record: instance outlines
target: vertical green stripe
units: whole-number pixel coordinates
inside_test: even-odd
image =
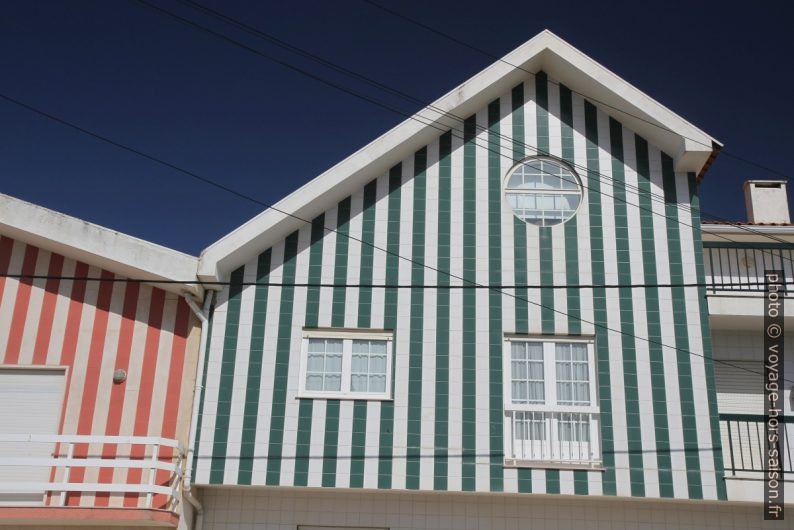
[[[632,288],[622,286],[619,290],[619,307],[622,337],[621,336],[624,380],[624,391],[626,414],[631,495],[641,497],[645,495],[641,425],[643,421],[640,412],[637,372],[636,350]],[[627,285],[632,284],[625,181],[623,138],[622,126],[617,120],[609,118],[610,148],[612,158],[612,172],[618,278],[620,284]]]
[[[309,283],[317,283],[321,282],[323,246],[323,239],[325,231],[325,215],[321,214],[312,220],[308,272]],[[307,295],[305,323],[305,327],[318,327],[318,322],[320,291],[320,287],[309,287],[307,290]]]
[[[575,165],[573,126],[572,93],[570,89],[560,83],[559,87],[560,103],[561,137],[562,159],[571,165]],[[577,216],[574,216],[564,224],[566,275],[566,281],[568,285],[576,285],[580,283],[579,272],[578,237],[578,229]],[[576,289],[567,289],[568,334],[572,335],[581,335],[581,292]],[[578,495],[588,495],[588,472],[580,470],[573,471],[574,479],[574,493]]]
[[[536,114],[537,142],[538,154],[549,155],[549,128],[548,105],[548,80],[546,75],[543,71],[536,73]],[[553,286],[553,259],[551,227],[541,227],[539,231],[540,261],[540,280],[542,286]],[[541,290],[541,328],[543,334],[554,334],[554,290],[546,288]]]
[[[656,445],[656,453],[660,496],[664,498],[672,498],[674,494],[669,433],[669,427],[663,353],[661,345],[662,339],[659,294],[659,288],[645,288],[646,314],[648,330],[651,385]],[[647,141],[635,134],[635,145],[638,179],[641,235],[645,284],[658,284],[652,203],[651,195],[652,191]]]
[[[243,428],[238,476],[238,484],[250,485],[252,480],[252,472],[260,390],[267,309],[268,287],[264,285],[256,285],[255,290],[247,381],[244,408]],[[267,250],[258,256],[256,282],[261,283],[268,283],[271,264],[271,248]]]
[[[308,482],[308,473],[310,458],[311,432],[312,428],[313,407],[314,399],[301,399],[299,402],[299,407],[296,442],[296,453],[294,473],[294,486],[307,486]]]
[[[298,421],[296,439],[296,456],[294,466],[294,486],[306,486],[308,482],[313,409],[313,399],[302,399],[299,404]],[[321,214],[312,220],[310,245],[309,249],[308,282],[313,284],[320,283],[322,276],[323,254],[323,243],[325,231],[325,215]],[[320,287],[308,287],[307,292],[307,298],[305,316],[305,327],[318,327],[318,322],[320,299]]]
[[[288,372],[290,362],[294,293],[295,287],[282,287],[281,293],[276,351],[273,395],[272,399],[270,436],[269,440],[266,485],[279,485],[281,464],[283,452],[283,441]],[[286,284],[295,283],[297,245],[299,232],[295,231],[287,237],[284,244],[283,275],[282,281]]]
[[[207,342],[204,354],[204,366],[201,385],[200,402],[199,414],[197,419],[196,434],[192,464],[193,476],[197,476],[198,455],[200,444],[204,411],[206,390],[208,365],[209,362],[211,341],[213,333],[214,310],[215,306],[213,302],[209,311],[209,316],[206,324],[207,328]]]
[[[408,392],[407,447],[406,476],[406,489],[418,489],[420,476],[421,425],[422,415],[422,370],[424,311],[424,288],[411,288]],[[426,209],[426,182],[427,148],[422,148],[414,154],[414,189],[413,212],[412,262],[411,282],[416,285],[424,282],[425,239],[426,223],[425,217]]]
[[[322,479],[322,487],[332,487],[336,486],[337,455],[338,445],[340,414],[340,400],[336,399],[329,399],[326,403],[325,432],[323,456]]]
[[[340,400],[327,400],[324,440],[322,475],[322,487],[333,487],[336,483],[337,455],[338,445]],[[347,283],[349,236],[349,225],[351,209],[351,197],[347,197],[338,203],[337,210],[336,243],[335,248],[334,285]],[[344,327],[346,310],[345,306],[346,296],[346,287],[334,287],[332,303],[331,326],[336,327]]]
[[[231,273],[229,292],[229,298],[227,304],[227,314],[219,383],[219,390],[210,474],[210,483],[223,483],[226,458],[226,448],[228,439],[230,414],[233,389],[235,364],[242,292],[242,284],[244,272],[244,267],[240,267]]]
[[[517,162],[525,158],[524,88],[523,82],[512,89],[512,105],[513,160]],[[514,233],[514,249],[515,283],[519,285],[526,285],[528,281],[527,248],[527,230],[526,223],[513,215]],[[528,289],[519,287],[515,292],[515,332],[520,333],[529,333],[528,316]],[[519,476],[523,473],[529,475],[530,470],[519,470]]]
[[[491,288],[488,292],[489,300],[489,379],[490,413],[489,430],[490,462],[490,491],[504,491],[503,471],[504,459],[503,423],[504,415],[504,408],[502,382],[503,331],[502,326],[502,292]],[[488,195],[489,281],[493,286],[502,284],[501,227],[501,195],[500,118],[500,99],[488,105]]]
[[[550,155],[548,104],[548,78],[546,72],[540,71],[535,76],[536,116],[537,138],[537,151],[539,155]]]
[[[525,157],[524,83],[513,88],[511,96],[513,147],[513,159],[516,163]],[[525,222],[513,216],[513,224],[514,236],[513,240],[514,250],[514,267],[515,273],[514,282],[518,285],[526,285],[528,281],[527,246],[527,228]],[[515,333],[529,333],[528,303],[528,290],[524,288],[517,288],[515,292]],[[532,469],[521,468],[517,470],[518,480],[518,492],[532,492]]]
[[[351,452],[351,460],[350,483],[350,488],[363,488],[365,458],[366,438],[367,401],[361,400],[354,401],[353,414]]]
[[[362,217],[362,237],[360,271],[360,284],[371,284],[373,279],[374,249],[375,217],[377,189],[377,179],[371,181],[364,187]],[[361,288],[359,293],[358,328],[371,328],[372,303],[372,288]]]
[[[436,363],[434,455],[434,490],[444,490],[448,489],[449,403],[449,336],[450,292],[448,288],[439,288],[437,292],[436,333]],[[439,286],[449,286],[450,259],[451,201],[451,132],[446,132],[439,139],[439,187],[438,210],[438,269],[437,282]]]
[[[700,471],[698,439],[690,356],[688,352],[690,348],[688,334],[685,291],[683,287],[673,287],[672,292],[673,319],[676,339],[678,374],[682,416],[684,447],[687,475],[688,493],[690,499],[702,499],[702,483]],[[684,282],[682,251],[679,228],[676,180],[672,158],[662,152],[661,157],[665,205],[670,273],[670,283],[679,284]]]
[[[462,372],[462,490],[474,492],[476,471],[475,463],[476,443],[476,341],[477,316],[476,294],[475,289],[463,289]],[[476,180],[476,114],[464,120],[463,216],[463,274],[464,284],[474,284],[476,280]]]
[[[536,121],[538,154],[549,155],[548,82],[547,75],[541,71],[535,75],[536,85]],[[540,282],[542,286],[553,286],[553,266],[552,227],[539,227]],[[555,334],[554,311],[554,289],[544,288],[541,292],[541,329],[543,334]],[[560,493],[559,470],[546,470],[546,493]]]
[[[605,470],[602,481],[604,495],[616,495],[616,483],[610,373],[608,335],[605,328],[608,325],[605,288],[594,288],[593,292],[594,314],[596,341],[596,356],[599,392],[601,427],[601,443]],[[602,206],[600,192],[597,108],[585,100],[585,122],[587,167],[588,173],[587,178],[592,270],[594,284],[605,284],[605,278]]]
[[[360,283],[365,284],[372,283],[373,277],[374,249],[375,217],[377,190],[377,178],[364,186],[362,213],[362,237],[360,271]],[[361,400],[355,400],[353,407],[353,418],[351,448],[350,488],[363,488],[365,462],[366,434],[367,401]],[[371,326],[372,304],[372,288],[363,288],[359,291],[358,314],[358,327],[367,329]]]
[[[337,212],[336,243],[334,274],[334,283],[338,285],[347,283],[348,256],[349,240],[349,224],[351,208],[351,198],[348,197],[338,203]],[[344,327],[345,323],[345,310],[346,288],[342,287],[334,287],[333,293],[331,323],[332,327]]]
[[[399,257],[401,199],[402,167],[400,163],[389,171],[389,193],[387,233],[386,284],[397,284],[399,277]],[[394,405],[393,401],[381,401],[379,458],[378,469],[378,489],[390,489],[392,482]],[[384,313],[384,329],[395,330],[393,365],[396,358],[396,345],[399,340],[396,333],[398,296],[396,288],[387,288],[385,292]]]
[[[699,203],[698,186],[694,173],[688,175],[689,184],[693,237],[697,274],[697,281],[701,286],[698,293],[701,329],[708,398],[709,411],[714,463],[716,476],[717,497],[721,500],[727,500],[727,495],[724,477],[724,468],[716,390],[714,366],[710,327],[708,312],[708,304],[706,298],[705,275],[702,245]]]

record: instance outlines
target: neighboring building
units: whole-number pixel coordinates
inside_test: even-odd
[[[202,252],[199,265],[200,279],[229,281],[214,305],[205,362],[192,477],[204,503],[203,527],[219,528],[524,528],[646,528],[744,528],[761,526],[761,501],[725,479],[717,383],[725,380],[712,363],[707,289],[680,285],[705,282],[697,186],[720,147],[718,142],[550,33],[544,32]],[[566,285],[671,284],[675,287],[550,289],[509,287]]]
[[[748,222],[703,224],[703,247],[711,328],[724,461],[729,498],[756,501],[763,498],[763,454],[760,443],[764,438],[764,363],[763,286],[765,270],[783,270],[787,283],[794,281],[794,228],[790,221],[786,182],[752,180],[744,184]],[[794,417],[792,413],[794,378],[794,304],[784,300],[784,345],[785,379],[781,385],[786,418],[782,425],[782,464],[786,472],[794,474]],[[788,485],[792,480],[792,475],[787,475]]]
[[[159,283],[194,278],[198,259],[0,194],[0,525],[83,526],[177,526],[184,508],[180,489],[195,380],[200,328],[184,296],[204,296],[194,285]],[[49,277],[38,279],[14,277],[18,275]],[[147,282],[126,282],[125,277]]]

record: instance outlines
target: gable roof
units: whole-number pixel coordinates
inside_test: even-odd
[[[194,284],[180,284],[158,283],[164,281],[195,280],[198,258],[42,207],[4,194],[0,194],[0,234],[103,269],[125,277],[144,280],[166,290],[180,294],[186,292],[198,296],[203,296],[201,288]]]
[[[448,115],[468,116],[510,90],[526,78],[528,72],[544,71],[551,77],[591,100],[606,113],[620,119],[622,123],[673,157],[676,171],[694,172],[701,177],[721,147],[720,143],[549,31],[545,30],[536,36],[403,122],[329,169],[266,210],[205,249],[199,258],[198,278],[208,281],[222,277],[238,266],[249,261],[270,244],[304,223],[298,218],[310,219],[317,214],[318,204],[325,204],[334,199],[339,200],[426,144],[439,134],[439,129],[459,129],[460,123]]]

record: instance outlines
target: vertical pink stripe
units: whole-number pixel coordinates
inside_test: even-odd
[[[185,300],[179,299],[177,305],[170,363],[167,382],[167,389],[163,412],[163,421],[160,435],[165,438],[176,439],[176,430],[180,409],[179,404],[182,387],[182,380],[189,320],[189,309]],[[161,485],[167,485],[172,473],[160,469],[157,473],[156,482]],[[155,508],[167,509],[167,497],[163,495],[155,495],[153,504]],[[173,448],[162,448],[161,453],[161,460],[170,462],[174,455]]]
[[[161,330],[164,307],[164,291],[156,288],[152,290],[147,333],[144,348],[144,354],[142,362],[142,372],[140,384],[133,431],[133,435],[138,436],[148,435],[148,424],[151,411],[152,393],[157,362],[157,355]],[[129,469],[127,477],[127,483],[132,484],[140,483],[142,473],[140,469]],[[136,507],[138,503],[138,494],[125,494],[124,507]],[[131,459],[143,459],[145,455],[145,448],[139,445],[131,448]]]
[[[29,277],[20,279],[15,302],[4,362],[6,364],[18,364],[22,339],[27,319],[27,315],[31,291],[33,281]],[[23,260],[22,275],[34,275],[38,253],[39,248],[27,244]]]
[[[39,322],[34,349],[32,364],[37,365],[42,365],[46,363],[50,342],[57,298],[60,285],[60,280],[51,278],[47,280],[45,287],[45,292],[39,319]],[[63,256],[56,254],[51,254],[48,270],[48,276],[53,277],[61,276],[64,260]]]
[[[126,285],[115,369],[128,370],[130,360],[137,307],[140,289],[140,284],[136,282],[130,282]],[[104,434],[111,436],[119,435],[127,382],[119,384],[114,384],[111,388],[107,422]],[[114,468],[100,468],[98,483],[112,483]],[[103,445],[102,458],[107,459],[114,459],[117,454],[117,446],[113,444]],[[108,506],[110,493],[96,493],[95,506]]]
[[[100,372],[107,329],[109,310],[114,285],[112,281],[101,281],[99,287],[88,358],[83,391],[78,421],[77,434],[91,434],[92,424],[98,389]],[[88,456],[88,444],[75,444],[74,449],[74,458],[84,458]],[[72,468],[70,478],[71,482],[80,482],[84,479],[85,468]],[[80,493],[67,495],[67,506],[79,506]],[[102,270],[101,276],[102,280],[111,280],[115,277],[110,273]]]

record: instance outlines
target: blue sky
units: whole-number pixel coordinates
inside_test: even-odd
[[[405,119],[401,116],[333,89],[161,15],[131,0],[6,3],[0,22],[0,92],[271,204]],[[378,2],[501,57],[546,27],[725,144],[725,151],[790,175],[792,165],[791,124],[794,120],[789,28],[794,9],[789,2],[764,2],[747,9],[732,9],[725,2],[476,2],[472,1]],[[0,101],[0,192],[14,196],[195,255],[200,250],[261,211],[261,207]],[[361,0],[330,2],[260,2],[200,0],[203,4],[426,102],[433,100],[491,63],[492,59],[383,12]],[[745,219],[741,182],[747,178],[781,178],[722,153],[707,174],[702,190],[704,212],[735,220]],[[380,98],[410,114],[420,107],[360,85],[204,15],[177,0],[147,0],[276,57]]]

